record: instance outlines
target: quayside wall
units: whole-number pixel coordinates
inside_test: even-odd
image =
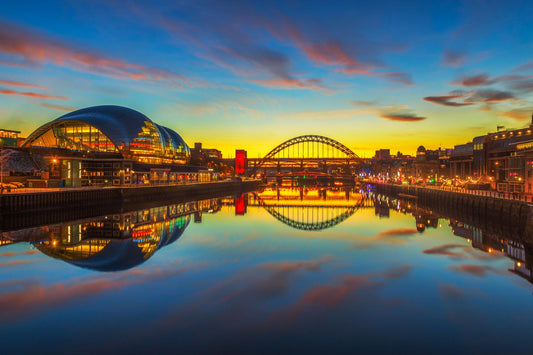
[[[77,211],[81,216],[91,210],[106,211],[112,206],[156,205],[160,202],[171,202],[175,203],[186,200],[208,198],[213,195],[231,195],[254,190],[260,187],[260,182],[255,180],[247,181],[225,181],[184,185],[149,186],[145,187],[66,189],[62,190],[4,194],[0,195],[0,221],[29,214],[40,214],[60,210]]]
[[[377,193],[407,199],[414,199],[419,206],[426,206],[439,213],[467,223],[486,226],[499,232],[509,235],[531,238],[533,239],[533,204],[518,200],[512,200],[488,196],[472,194],[407,185],[375,184]]]

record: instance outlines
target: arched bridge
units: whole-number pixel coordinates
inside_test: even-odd
[[[361,163],[362,159],[350,149],[343,144],[337,141],[327,137],[318,135],[304,135],[287,140],[280,144],[273,149],[264,157],[258,160],[249,159],[250,169],[251,174],[254,175],[261,169],[276,168],[279,173],[282,168],[303,169],[314,169],[319,171],[328,172],[328,167],[343,165],[344,166],[353,166]]]
[[[359,209],[363,207],[373,207],[371,201],[362,199],[359,203],[352,205],[303,205],[293,204],[289,201],[283,204],[268,204],[263,201],[259,194],[254,193],[256,200],[268,213],[281,222],[293,228],[308,231],[318,231],[330,228],[341,223],[350,217]],[[371,205],[367,206],[368,202]]]

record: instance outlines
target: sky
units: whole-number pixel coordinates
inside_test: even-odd
[[[361,156],[370,157],[376,149],[389,149],[413,155],[420,144],[429,149],[448,148],[471,141],[473,137],[495,131],[497,126],[520,128],[529,125],[533,111],[533,4],[529,1],[274,1],[73,1],[5,1],[0,12],[0,128],[19,130],[26,136],[43,124],[75,109],[105,104],[122,105],[140,111],[157,123],[175,129],[190,146],[201,141],[204,147],[221,149],[224,157],[233,157],[236,149],[247,149],[249,157],[262,157],[279,144],[293,137],[309,134],[323,135],[339,141]]]

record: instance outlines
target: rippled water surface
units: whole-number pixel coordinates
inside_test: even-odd
[[[529,262],[532,254],[528,242],[504,238],[454,220],[450,220],[410,203],[380,197],[379,203],[355,192],[309,189],[283,189],[254,194],[151,208],[62,224],[2,233],[0,252],[0,328],[2,352],[92,353],[165,351],[180,352],[367,352],[528,352],[532,335],[533,301]]]

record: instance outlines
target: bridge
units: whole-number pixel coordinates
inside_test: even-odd
[[[266,156],[261,159],[248,159],[249,175],[254,176],[260,173],[264,176],[296,175],[298,178],[298,172],[313,172],[313,178],[318,179],[322,176],[342,175],[347,176],[351,176],[356,168],[362,164],[363,160],[350,149],[341,143],[328,137],[317,135],[305,135],[292,138],[280,144],[271,150]]]
[[[249,206],[257,205],[264,208],[272,217],[293,228],[306,231],[319,231],[327,229],[337,225],[348,219],[358,210],[362,208],[374,208],[373,200],[365,199],[361,194],[361,198],[355,201],[333,201],[329,204],[324,204],[324,200],[316,203],[309,201],[287,200],[275,201],[263,199],[259,193],[253,193],[254,199],[249,202]]]

